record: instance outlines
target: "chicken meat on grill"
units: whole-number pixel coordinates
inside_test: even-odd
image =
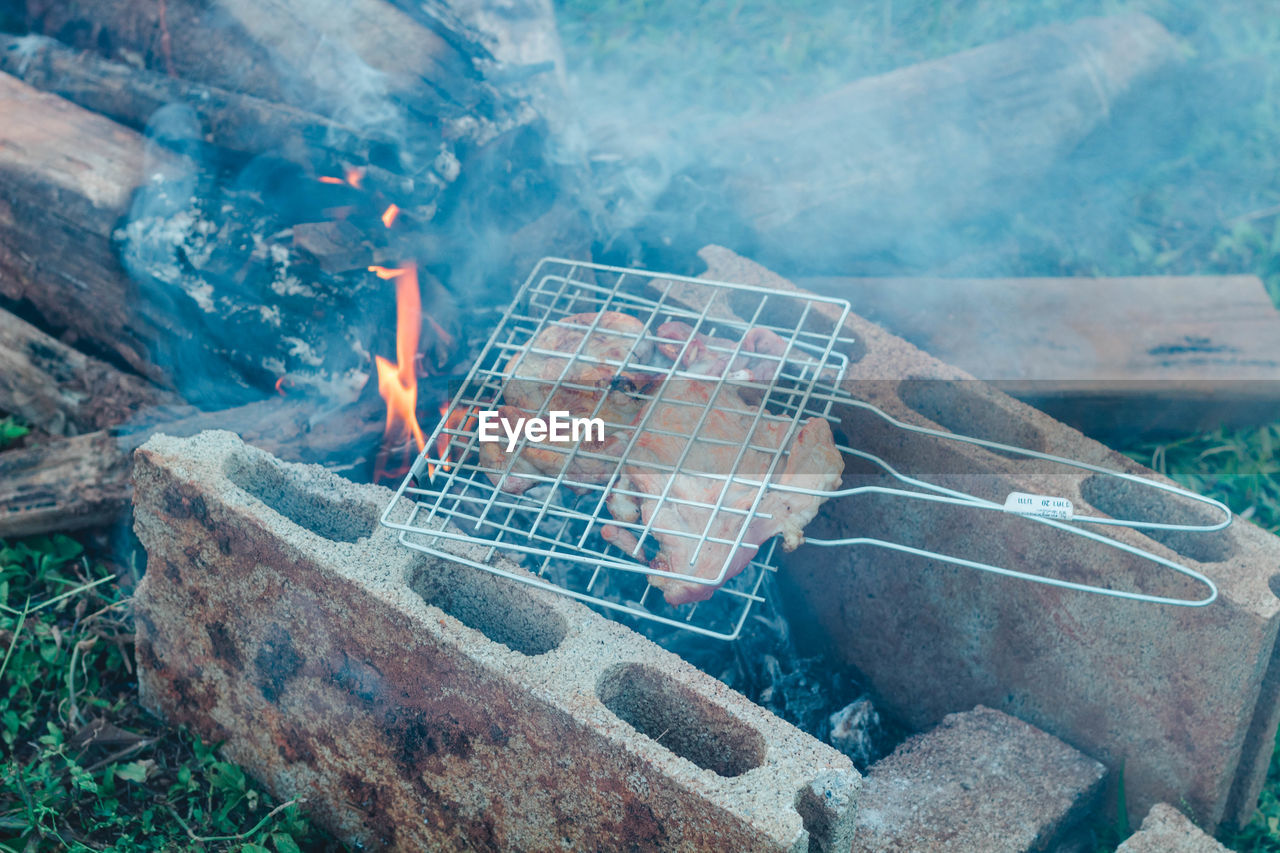
[[[557,411],[568,412],[570,417],[599,418],[606,424],[604,441],[583,441],[578,447],[555,443],[529,444],[508,454],[503,443],[481,443],[480,458],[491,479],[507,492],[522,493],[537,482],[528,475],[558,476],[562,471],[567,482],[604,483],[616,468],[616,455],[610,458],[611,448],[631,434],[627,426],[640,414],[646,401],[639,395],[661,377],[625,366],[646,363],[653,354],[653,343],[643,335],[644,323],[625,313],[607,311],[572,315],[546,327],[509,360],[503,371],[508,378],[502,393],[505,404],[498,407],[499,419],[515,424],[518,420]]]
[[[600,529],[605,540],[640,559],[640,532],[656,541],[659,552],[648,562],[652,569],[717,581],[714,585],[652,575],[649,579],[672,605],[704,600],[747,565],[765,541],[778,534],[788,552],[803,542],[803,530],[826,498],[769,488],[782,485],[826,492],[839,485],[844,464],[825,419],[794,420],[765,412],[753,398],[754,390],[700,378],[664,377],[645,367],[654,355],[654,344],[643,337],[644,323],[624,313],[576,314],[546,328],[508,362],[500,418],[510,420],[562,410],[574,417],[600,417],[606,424],[604,441],[585,441],[577,446],[527,443],[509,454],[501,443],[481,443],[479,453],[492,481],[506,491],[520,494],[535,483],[534,475],[554,477],[563,471],[566,484],[606,484],[615,476],[605,502],[614,520]],[[769,330],[749,329],[740,342],[701,334],[685,323],[669,322],[659,326],[657,350],[684,372],[719,379],[758,382],[771,380],[779,370],[788,342]],[[809,359],[794,348],[787,358]]]
[[[768,488],[767,484],[828,491],[840,485],[844,459],[836,448],[829,424],[822,417],[803,420],[789,441],[792,420],[774,416],[747,402],[733,388],[708,381],[671,378],[662,387],[646,422],[623,464],[621,476],[606,501],[614,520],[648,528],[660,551],[648,564],[654,569],[724,582],[740,572],[769,538],[780,534],[784,550],[791,551],[803,542],[803,531],[826,498]],[[719,586],[650,575],[650,583],[662,589],[668,603],[675,605],[708,599]],[[613,524],[601,529],[605,538],[620,549],[639,556],[636,527]],[[769,466],[781,451],[783,455],[770,476]]]
[[[790,359],[802,360],[808,358],[801,350],[793,347],[791,353],[787,354],[787,341],[768,329],[754,327],[746,331],[740,343],[730,339],[696,333],[687,323],[672,321],[658,326],[657,335],[663,341],[658,344],[659,351],[685,371],[718,377],[725,376],[730,379],[754,381],[767,381],[775,376],[785,353]]]

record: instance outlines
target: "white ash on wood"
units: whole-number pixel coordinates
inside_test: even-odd
[[[396,265],[402,258],[379,259],[373,250],[386,230],[363,195],[347,187],[322,184],[291,163],[259,161],[231,185],[215,181],[199,163],[190,163],[164,181],[153,180],[136,192],[128,220],[115,233],[117,249],[150,313],[165,317],[166,329],[148,340],[156,361],[168,366],[176,386],[187,400],[206,409],[247,403],[266,395],[283,375],[295,383],[321,389],[334,399],[353,399],[372,372],[372,356],[381,340],[393,344],[393,289],[362,266],[344,275],[329,274],[297,247],[292,227],[312,211],[344,204],[368,205],[365,227],[352,232],[350,248],[357,256],[368,251],[371,261]]]
[[[370,249],[385,241],[376,195],[362,196],[349,187],[325,186],[288,161],[262,160],[234,186],[215,184],[199,163],[179,152],[183,145],[199,138],[198,125],[157,130],[158,137],[179,151],[166,149],[109,120],[0,73],[0,112],[12,120],[0,124],[0,296],[68,343],[179,391],[188,401],[214,409],[261,398],[283,374],[353,396],[370,373],[374,343],[388,329],[393,303],[388,286],[363,270],[340,281],[314,265],[295,244],[286,217],[360,202],[368,206],[366,234]],[[387,246],[396,253],[383,262],[397,263],[408,250]],[[284,185],[278,201],[262,187]]]

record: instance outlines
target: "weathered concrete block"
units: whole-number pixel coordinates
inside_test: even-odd
[[[1097,532],[1180,561],[1210,576],[1222,591],[1218,602],[1208,608],[1188,609],[1121,601],[1014,580],[872,547],[797,550],[779,575],[795,618],[811,649],[837,655],[869,678],[879,707],[920,731],[952,714],[983,703],[1035,724],[1116,770],[1123,764],[1132,820],[1160,801],[1187,803],[1205,827],[1248,821],[1267,770],[1280,712],[1280,671],[1274,651],[1280,608],[1280,539],[1239,518],[1226,532],[1194,534],[1099,528]],[[875,537],[1022,570],[1105,586],[1197,598],[1203,588],[1143,561],[1015,516],[870,496],[828,501],[805,535],[815,538]],[[900,420],[1036,449],[1158,479],[1156,474],[853,315],[845,327],[857,341],[847,390]],[[901,472],[1002,502],[1011,490],[1065,496],[1084,514],[1181,522],[1204,518],[1184,500],[1081,471],[904,432],[859,408],[842,408],[839,431],[851,445],[884,457]],[[771,272],[716,246],[702,251],[712,278],[791,291],[795,286]],[[846,483],[900,485],[869,464],[851,458],[846,465]]]
[[[354,485],[319,468],[285,464],[225,433],[206,433],[191,439],[153,438],[136,453],[136,529],[149,553],[149,567],[135,598],[140,688],[144,704],[172,722],[189,725],[263,780],[281,798],[305,795],[313,814],[350,843],[405,850],[849,850],[858,777],[849,760],[629,630],[565,598],[405,549],[376,519],[392,494],[384,488]],[[459,552],[480,559],[481,549],[460,547]]]
[[[979,707],[970,712],[948,715],[937,728],[908,740],[890,755],[868,769],[858,803],[853,853],[933,853],[937,851],[983,851],[987,853],[1020,853],[1047,850],[1067,837],[1076,824],[1097,806],[1107,769],[1055,738],[999,711]]]
[[[1229,853],[1228,849],[1204,833],[1180,812],[1170,805],[1161,803],[1153,806],[1138,831],[1118,847],[1116,853]]]

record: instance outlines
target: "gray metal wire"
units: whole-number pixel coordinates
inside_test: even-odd
[[[1075,516],[1070,521],[1146,529],[1208,531],[1223,529],[1232,517],[1223,504],[1167,484],[1054,455],[905,423],[842,390],[854,342],[843,328],[850,306],[840,299],[546,257],[539,263],[501,319],[382,518],[406,546],[633,616],[680,627],[719,639],[735,639],[760,595],[766,572],[775,571],[776,539],[763,544],[740,574],[728,578],[731,560],[743,543],[751,518],[765,517],[758,505],[770,489],[833,498],[870,492],[956,505],[984,512],[1010,512],[1005,505],[900,474],[888,462],[854,447],[839,448],[847,455],[865,458],[914,491],[879,486],[821,492],[772,482],[794,437],[809,417],[837,421],[832,407],[860,406],[901,429],[1113,476],[1203,503],[1223,513],[1223,521],[1206,526]],[[566,448],[558,474],[519,472],[520,479],[537,483],[519,495],[508,489],[524,438],[501,472],[482,463],[471,413],[499,408],[514,365],[531,356],[552,357],[564,363],[534,416],[548,416],[550,402],[561,389],[598,390],[574,383],[568,374],[575,365],[604,364],[617,373],[632,371],[661,378],[647,399],[660,400],[669,379],[697,380],[712,389],[694,432],[697,442],[653,419],[657,405],[646,405],[638,423],[605,423],[606,434],[625,429],[631,435],[623,451],[602,455],[578,445]],[[626,489],[619,479],[641,433],[684,441],[679,458],[643,464],[664,474],[685,471],[696,446],[736,446],[735,463],[724,472],[696,470],[697,478],[721,485],[713,500],[692,500],[671,494],[672,476],[659,496]],[[1043,524],[1152,561],[1206,585],[1209,595],[1194,601],[1115,590],[1039,576],[877,539],[806,540],[818,546],[868,546],[886,548],[1053,586],[1154,603],[1202,606],[1216,599],[1216,586],[1199,572],[1152,553],[1051,518],[1023,514],[1029,523]],[[727,368],[717,375],[699,374],[680,366],[693,339],[661,338],[657,329],[664,321],[684,321],[698,333],[730,342],[705,345],[730,365],[743,356],[770,365],[767,380],[737,375]],[[766,419],[786,435],[776,447],[702,436],[701,427],[727,387],[752,399],[739,414],[750,418],[749,438]],[[653,569],[644,556],[658,536],[690,541],[692,565],[709,545],[723,546],[727,556],[714,578]],[[609,328],[607,335],[632,341],[622,360],[601,360],[584,351],[607,311],[626,313],[643,324],[635,333]],[[676,609],[651,592],[651,575],[721,588],[710,601]],[[645,518],[627,522],[608,515],[606,497],[612,493],[655,502]],[[576,352],[540,349],[532,342],[541,331],[557,324],[581,334]],[[664,506],[696,510],[708,520],[701,531],[658,526]],[[768,329],[787,342],[781,354],[744,352],[745,337],[751,329]],[[595,459],[613,467],[606,483],[568,477],[575,462]],[[486,545],[484,560],[460,559],[443,546],[444,539]],[[637,543],[628,553],[608,543],[600,531],[605,524],[629,531]],[[638,353],[656,343],[681,346],[677,358],[640,358]],[[713,524],[728,515],[743,518],[732,538],[714,534]],[[743,463],[751,449],[770,458],[765,470],[745,470]],[[752,490],[749,507],[727,505],[730,488]],[[505,570],[493,562],[499,553],[518,559],[530,573]],[[596,315],[588,327],[563,321],[583,312]],[[395,520],[404,501],[413,507],[404,520]],[[600,395],[593,417],[602,413],[604,396]],[[697,298],[682,299],[693,288]]]

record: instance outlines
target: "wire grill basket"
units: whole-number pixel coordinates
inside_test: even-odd
[[[841,299],[549,258],[538,264],[503,316],[382,517],[406,546],[633,616],[723,639],[736,639],[755,604],[763,602],[779,539],[747,538],[755,521],[771,519],[768,492],[824,499],[871,493],[1013,514],[1152,562],[1200,582],[1209,592],[1202,599],[1181,599],[1063,580],[866,537],[807,541],[816,546],[867,546],[899,551],[1009,577],[1084,592],[1151,603],[1199,607],[1213,603],[1218,590],[1205,575],[1157,554],[1080,528],[1079,524],[1200,532],[1220,531],[1232,522],[1226,505],[1172,485],[1050,454],[903,422],[841,388],[856,343],[844,329],[850,306]],[[904,475],[867,450],[836,445],[842,454],[871,462],[910,490],[874,485],[840,489],[836,469],[811,484],[783,477],[805,425],[815,418],[838,424],[835,405],[867,409],[895,428],[1104,474],[1210,506],[1222,519],[1188,524],[1073,514],[1069,500],[1014,493],[1002,504]],[[592,409],[580,441],[548,442],[545,430],[565,401]],[[670,606],[649,581],[701,586],[700,603]],[[479,543],[486,549],[481,559],[459,558],[448,542]],[[542,419],[544,434],[508,429],[518,416]],[[514,559],[528,571],[507,571],[495,559],[499,554]],[[511,407],[502,433],[492,430],[505,407]]]
[[[850,307],[842,300],[547,258],[534,270],[497,326],[399,490],[383,520],[409,547],[457,560],[441,548],[441,539],[483,543],[488,551],[476,567],[623,612],[726,639],[736,638],[774,565],[776,541],[764,543],[741,572],[725,581],[733,555],[742,551],[746,523],[724,524],[726,518],[752,518],[776,466],[784,463],[788,441],[809,417],[829,417],[836,388],[847,368],[852,338],[839,334]],[[630,450],[607,457],[579,444],[543,445],[542,449],[563,454],[563,465],[546,473],[515,470],[530,441],[521,436],[513,454],[485,457],[477,428],[478,413],[499,410],[519,365],[536,358],[551,365],[537,417],[550,418],[552,401],[561,393],[593,390],[576,382],[578,367],[598,367],[616,375],[645,377],[656,391],[633,391],[633,397],[658,400],[673,381],[695,383],[706,396],[701,417],[728,400],[751,399],[738,413],[753,423],[749,442],[735,442],[732,465],[702,466],[699,476],[706,500],[663,493],[645,520],[623,521],[610,516],[607,498],[623,489],[618,476]],[[715,553],[720,571],[708,578],[650,568],[658,537],[685,538],[694,557]],[[651,574],[721,588],[711,601],[672,608],[648,583]],[[635,425],[598,411],[605,434],[638,435],[682,437],[655,419]],[[687,470],[715,438],[684,442],[680,458],[645,462],[658,470]],[[559,324],[577,340],[577,352],[541,348],[534,338]],[[608,357],[596,357],[582,346],[590,334],[611,336],[620,347]],[[534,576],[508,572],[489,563],[499,552],[518,559]],[[604,312],[617,312],[635,320],[624,330],[598,328]],[[626,529],[637,544],[624,550],[603,536],[605,527]],[[688,527],[662,527],[665,504],[696,521]],[[763,329],[787,342],[782,350],[751,349]],[[682,340],[659,332],[665,323],[682,323],[691,334]],[[613,473],[589,479],[573,476],[579,468],[599,469],[597,461]],[[586,335],[566,319],[581,315],[595,315]],[[761,444],[762,424],[785,440]],[[393,509],[406,499],[412,503],[407,516],[397,521]],[[699,346],[702,362],[688,357]]]

